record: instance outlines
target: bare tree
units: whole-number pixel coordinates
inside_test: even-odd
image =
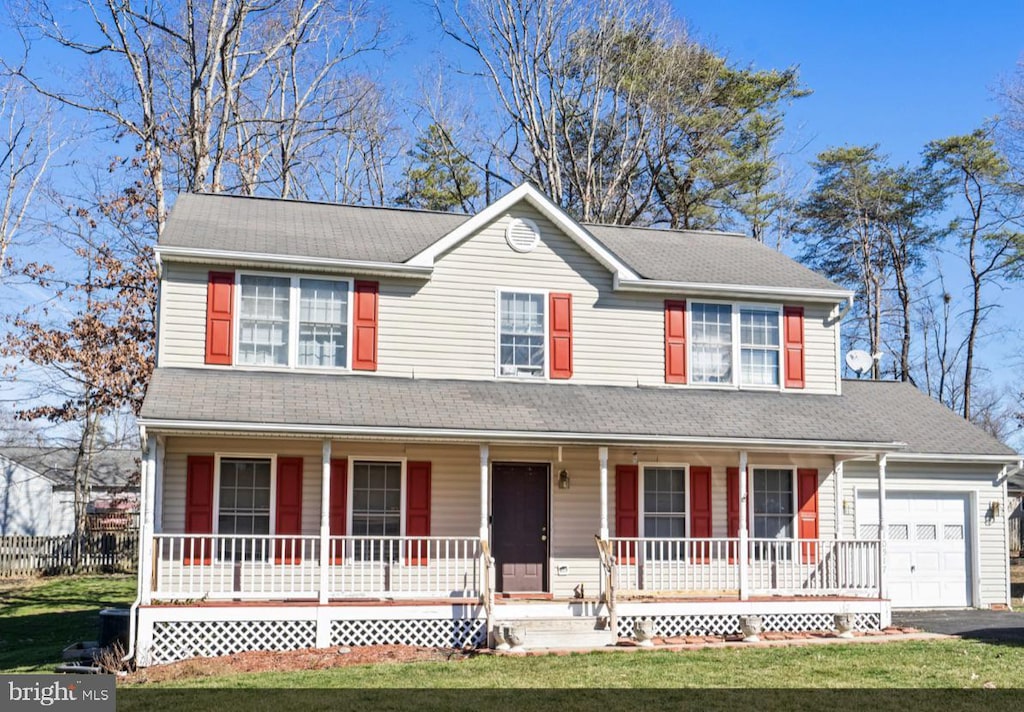
[[[64,143],[63,139],[57,137],[53,129],[53,115],[48,101],[37,102],[20,86],[9,78],[0,88],[0,283],[11,268],[10,250],[35,206],[38,193],[51,162]]]
[[[968,134],[930,142],[925,151],[926,165],[944,175],[955,197],[958,213],[950,228],[958,241],[970,275],[970,293],[969,328],[965,346],[963,409],[964,418],[970,420],[973,414],[972,401],[972,385],[976,368],[975,359],[982,321],[993,305],[985,301],[983,293],[986,286],[998,280],[1022,277],[1021,270],[1024,265],[1024,234],[1017,229],[1021,216],[1020,194],[1016,188],[1008,183],[1009,164],[995,146],[993,126],[987,126]]]

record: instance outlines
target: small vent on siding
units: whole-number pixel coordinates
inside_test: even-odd
[[[529,219],[513,218],[508,224],[506,231],[506,241],[512,249],[518,252],[524,253],[532,251],[538,244],[540,239],[540,233],[536,224]]]

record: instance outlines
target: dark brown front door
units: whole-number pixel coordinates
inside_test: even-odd
[[[547,586],[549,465],[543,464],[507,464],[495,463],[492,468],[492,548],[495,561],[497,590],[501,592],[544,592]]]

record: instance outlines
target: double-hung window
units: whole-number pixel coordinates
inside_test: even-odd
[[[499,296],[499,375],[510,376],[543,377],[545,372],[545,338],[546,334],[545,321],[545,295],[541,293],[502,291]]]
[[[741,384],[755,386],[779,386],[779,350],[780,338],[779,311],[772,309],[745,308],[740,308],[740,374]]]
[[[244,365],[346,368],[348,364],[349,281],[339,280],[240,274],[239,279],[239,313],[237,363]]]
[[[270,534],[271,518],[271,460],[266,458],[222,458],[220,462],[218,500],[218,534],[259,536]],[[231,559],[262,559],[266,552],[252,539],[225,539],[220,541],[220,557]]]
[[[658,467],[644,467],[643,474],[643,535],[645,539],[672,540],[681,540],[687,535],[686,516],[686,471],[684,467]],[[684,554],[680,541],[651,541],[643,543],[644,551],[643,557],[647,560],[676,560],[682,558]]]
[[[402,462],[355,461],[352,470],[352,515],[351,534],[360,537],[397,537],[401,536]],[[358,560],[399,560],[398,541],[376,540],[355,541],[354,557]]]
[[[697,302],[690,305],[691,328],[690,349],[692,368],[692,383],[712,385],[738,385],[742,387],[778,387],[780,383],[780,309],[773,307],[765,307]]]
[[[730,305],[694,303],[691,308],[692,332],[693,382],[700,384],[727,384],[733,382],[733,345],[732,310]]]
[[[791,539],[794,535],[794,522],[795,506],[793,470],[789,469],[763,468],[754,468],[752,472],[753,510],[753,536],[758,539]]]

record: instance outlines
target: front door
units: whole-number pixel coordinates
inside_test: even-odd
[[[547,587],[549,466],[545,464],[494,463],[492,469],[492,549],[495,562],[497,592],[544,592]]]

